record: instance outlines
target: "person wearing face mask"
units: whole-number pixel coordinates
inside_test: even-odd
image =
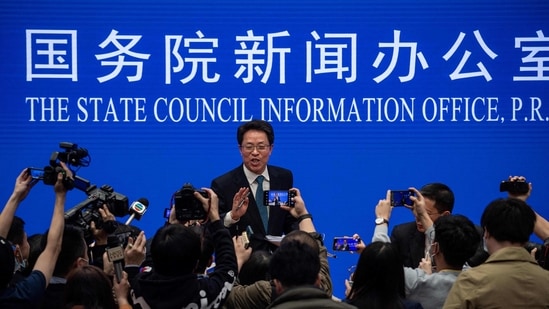
[[[405,287],[406,299],[418,302],[426,309],[435,308],[441,308],[453,284],[462,270],[464,265],[469,258],[474,255],[480,243],[480,237],[473,222],[464,216],[460,215],[450,215],[442,216],[434,223],[426,210],[425,203],[425,198],[416,188],[409,188],[416,194],[410,198],[414,202],[411,208],[420,224],[426,229],[428,241],[430,242],[419,268],[404,267]],[[375,212],[377,217],[390,219],[392,208],[390,204],[390,191],[388,191],[386,199],[380,200],[376,206]],[[376,225],[372,242],[377,241],[390,242],[386,223]],[[432,271],[431,263],[435,266],[436,271]],[[363,249],[363,242],[358,246]]]
[[[29,243],[27,239],[27,234],[24,229],[25,222],[19,216],[14,216],[6,239],[11,242],[14,250],[15,264],[14,275],[12,279],[11,283],[14,284],[27,277],[23,274],[26,269],[28,264],[28,260],[30,252],[30,247]]]
[[[485,208],[481,217],[481,225],[484,229],[484,242],[490,256],[483,264],[465,271],[460,274],[449,293],[443,308],[549,308],[549,271],[542,268],[524,247],[532,234],[536,223],[536,214],[523,200],[515,198],[501,198],[490,202]]]
[[[237,140],[243,163],[232,170],[214,179],[210,185],[219,198],[219,209],[224,225],[229,228],[232,236],[236,236],[247,230],[248,226],[252,229],[253,233],[249,243],[253,249],[274,250],[273,246],[265,240],[265,235],[282,236],[298,228],[297,221],[287,212],[278,207],[267,207],[264,203],[263,191],[272,190],[288,190],[293,187],[293,173],[288,169],[267,164],[274,148],[274,130],[270,123],[263,120],[253,120],[239,126],[237,130]]]
[[[417,268],[430,244],[429,240],[424,236],[428,235],[428,230],[414,212],[415,221],[400,224],[394,226],[391,232],[391,242],[396,245],[403,259],[404,266],[413,268]],[[421,187],[419,191],[423,197],[425,212],[432,222],[436,222],[440,217],[452,214],[454,207],[454,194],[450,188],[446,184],[440,183],[430,183]],[[467,262],[468,266],[474,267],[485,261],[488,255],[480,244],[476,252]],[[482,228],[477,226],[479,237],[482,235]],[[408,205],[413,211],[412,205]]]
[[[15,257],[11,243],[5,239],[11,226],[14,215],[18,207],[28,194],[35,183],[27,169],[23,170],[16,179],[14,190],[0,214],[0,308],[35,308],[40,305],[47,287],[52,276],[56,261],[59,255],[62,242],[64,226],[64,211],[67,189],[64,183],[67,178],[72,179],[72,171],[61,161],[62,170],[57,173],[57,180],[54,186],[55,204],[49,230],[45,247],[38,257],[31,273],[27,277],[13,285],[9,284],[13,277],[13,271],[15,267]]]

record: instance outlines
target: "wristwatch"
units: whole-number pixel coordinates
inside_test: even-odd
[[[380,217],[379,217],[375,219],[375,224],[378,225],[385,224],[389,224],[389,221],[387,219]]]

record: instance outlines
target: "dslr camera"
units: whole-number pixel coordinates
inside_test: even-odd
[[[176,215],[176,219],[180,221],[199,220],[205,220],[208,214],[204,209],[200,200],[199,200],[194,196],[194,192],[199,192],[199,194],[208,199],[208,193],[202,190],[197,190],[193,185],[189,183],[185,183],[182,188],[174,193],[174,204]]]

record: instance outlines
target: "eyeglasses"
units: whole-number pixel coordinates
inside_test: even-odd
[[[258,152],[262,152],[265,151],[269,149],[271,145],[266,145],[262,144],[256,145],[251,144],[247,144],[239,147],[247,152],[253,152],[255,148]]]

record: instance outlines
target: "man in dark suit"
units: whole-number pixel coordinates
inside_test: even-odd
[[[237,130],[237,139],[243,163],[234,169],[214,179],[211,184],[211,188],[215,191],[219,198],[219,210],[225,226],[229,228],[232,236],[239,235],[250,226],[253,232],[249,243],[253,249],[273,249],[265,239],[265,235],[281,236],[297,228],[296,220],[288,212],[276,207],[268,207],[264,205],[263,191],[272,190],[288,190],[293,187],[293,175],[290,170],[280,167],[268,165],[268,161],[272,152],[274,143],[274,130],[268,122],[261,120],[253,120],[240,126]]]
[[[391,235],[391,242],[397,246],[402,257],[404,266],[413,268],[417,268],[422,258],[424,258],[426,253],[425,242],[425,234],[426,228],[421,223],[417,217],[415,221],[401,224],[393,227]],[[425,199],[425,208],[428,215],[433,223],[441,216],[448,215],[452,213],[454,205],[454,195],[451,189],[447,185],[440,183],[432,183],[424,186],[419,190]],[[488,256],[481,244],[473,257],[468,260],[469,266],[476,266],[484,262]],[[479,233],[479,237],[483,235],[483,231],[480,226],[476,226]]]

